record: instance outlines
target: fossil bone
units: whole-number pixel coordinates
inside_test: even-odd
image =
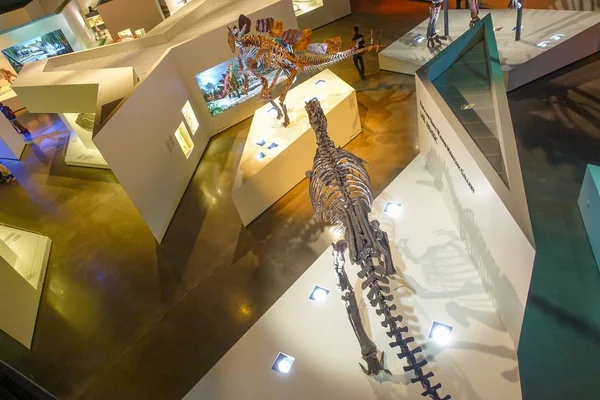
[[[327,120],[317,98],[307,101],[305,107],[312,127],[316,135],[317,147],[312,170],[306,173],[309,180],[309,191],[314,213],[319,220],[344,227],[344,238],[333,245],[334,268],[347,313],[361,349],[362,356],[368,367],[360,366],[367,375],[376,375],[382,372],[390,373],[384,367],[384,353],[379,358],[377,348],[364,329],[354,291],[345,270],[345,252],[348,247],[351,262],[361,267],[358,275],[363,281],[361,286],[363,290],[367,290],[367,300],[376,310],[377,315],[383,316],[382,326],[386,328],[388,337],[392,339],[390,347],[400,347],[399,359],[406,359],[405,372],[413,371],[415,375],[411,382],[419,382],[424,390],[423,395],[435,400],[449,400],[451,396],[440,397],[441,384],[432,385],[430,378],[434,376],[432,372],[425,373],[423,367],[427,364],[427,360],[417,358],[417,354],[422,351],[421,347],[410,348],[408,344],[414,341],[413,337],[408,336],[408,327],[398,325],[403,319],[401,315],[393,315],[396,309],[389,285],[389,276],[396,272],[393,263],[387,234],[380,229],[378,221],[370,221],[368,217],[373,199],[369,176],[365,166],[365,162],[351,153],[340,148],[336,148],[327,131]]]

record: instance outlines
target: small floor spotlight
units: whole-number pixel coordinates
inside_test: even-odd
[[[385,206],[383,210],[384,212],[392,217],[398,217],[401,213],[401,209],[402,205],[400,204],[401,203],[388,201]]]
[[[446,345],[450,343],[452,336],[453,327],[451,326],[434,321],[430,329],[428,337],[434,340],[438,343],[442,345]]]
[[[259,146],[264,146],[266,143],[267,142],[263,139],[260,139],[256,144]]]
[[[565,35],[563,34],[556,34],[554,35],[549,39],[557,41],[558,40],[562,39]]]
[[[535,46],[542,48],[544,48],[551,44],[551,42],[547,41],[543,41],[539,43]]]
[[[311,300],[318,302],[325,302],[327,299],[330,290],[323,287],[317,285],[313,290],[309,298]]]
[[[287,374],[289,373],[294,362],[295,358],[288,355],[280,352],[276,358],[274,362],[271,367],[271,369],[282,374]]]
[[[266,154],[262,152],[258,153],[255,157],[255,159],[259,160],[259,161],[265,158],[266,156]]]
[[[317,86],[321,86],[325,84],[327,82],[324,80],[320,79],[316,81],[315,84]]]
[[[421,35],[417,35],[414,39],[414,40],[416,43],[420,43],[424,41],[425,39],[425,37]]]
[[[267,148],[267,149],[271,150],[279,146],[276,142],[272,142]]]

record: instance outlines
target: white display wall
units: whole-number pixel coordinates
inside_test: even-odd
[[[294,0],[294,8],[297,16],[298,26],[302,29],[308,28],[315,29],[351,14],[351,7],[350,0]]]
[[[420,152],[427,161],[428,168],[436,176],[435,183],[460,232],[461,237],[466,243],[469,255],[483,278],[485,287],[492,299],[502,320],[518,347],[535,254],[535,248],[517,222],[472,154],[478,150],[475,145],[466,146],[463,141],[470,140],[466,131],[457,132],[460,122],[449,123],[449,119],[455,118],[445,104],[439,95],[434,99],[417,74],[417,101],[419,117],[418,127]],[[429,84],[429,90],[436,90]]]

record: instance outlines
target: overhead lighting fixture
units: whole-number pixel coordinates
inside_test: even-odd
[[[266,154],[262,152],[258,153],[255,157],[255,159],[259,160],[259,161],[265,158],[266,156]]]
[[[384,212],[392,217],[398,217],[401,213],[401,209],[402,205],[400,204],[401,203],[388,201],[385,206],[383,210]]]
[[[453,327],[436,321],[434,321],[430,329],[428,337],[432,339],[441,345],[445,346],[450,343],[452,339],[452,335]]]
[[[266,143],[267,142],[263,139],[260,139],[256,144],[259,146],[264,146]]]
[[[561,39],[566,35],[562,34],[557,34],[553,35],[550,39],[556,41]]]
[[[551,44],[551,42],[549,41],[543,41],[539,43],[535,46],[542,48],[544,48]]]
[[[274,142],[273,142],[266,148],[270,150],[271,150],[279,146],[278,145],[278,144]]]
[[[295,358],[281,352],[280,352],[276,358],[274,362],[271,367],[271,369],[279,373],[286,375],[290,372],[292,366],[295,360]]]
[[[323,287],[316,285],[318,286],[315,286],[309,298],[311,300],[318,302],[325,302],[327,299],[330,290]]]

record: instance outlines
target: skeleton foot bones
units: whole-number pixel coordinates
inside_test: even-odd
[[[354,291],[345,270],[345,253],[348,249],[351,262],[361,268],[357,276],[362,280],[361,288],[367,292],[367,299],[378,315],[383,317],[382,326],[387,330],[386,334],[391,339],[390,348],[399,347],[401,351],[397,356],[401,359],[406,359],[405,372],[412,371],[415,375],[411,382],[419,382],[425,391],[421,394],[434,400],[449,400],[451,396],[440,397],[441,384],[433,385],[430,380],[433,376],[432,372],[425,373],[423,369],[428,361],[415,356],[422,351],[421,347],[410,348],[408,344],[414,341],[413,337],[408,336],[409,327],[398,325],[404,318],[393,313],[397,308],[389,285],[389,277],[396,272],[392,260],[387,234],[381,230],[377,221],[370,221],[368,216],[373,199],[369,176],[366,170],[364,161],[353,154],[335,146],[327,132],[327,120],[317,98],[306,103],[305,107],[308,114],[310,123],[316,135],[317,147],[312,170],[306,173],[309,180],[309,191],[315,216],[321,221],[342,226],[344,230],[344,239],[333,245],[333,262],[338,284],[348,316],[360,346],[362,355],[367,364],[366,368],[361,364],[362,370],[369,375],[376,375],[382,372],[391,373],[384,368],[384,353],[379,358],[377,347],[367,334],[362,322],[358,305]]]

